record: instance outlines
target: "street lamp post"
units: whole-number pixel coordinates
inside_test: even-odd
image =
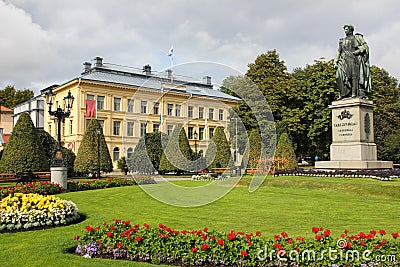
[[[196,176],[198,173],[198,162],[197,147],[197,141],[198,135],[196,131],[195,130],[193,134],[195,146],[195,153],[196,169]]]
[[[49,108],[49,115],[55,119],[55,121],[56,119],[58,124],[57,131],[57,150],[55,158],[54,158],[52,166],[58,167],[62,167],[65,166],[65,162],[62,158],[61,149],[61,126],[64,121],[65,123],[65,118],[69,117],[70,115],[70,110],[72,107],[74,100],[74,98],[69,90],[67,96],[63,98],[65,110],[63,110],[59,105],[53,112],[52,107],[54,103],[55,95],[52,91],[50,91],[45,94],[47,103]]]
[[[4,129],[3,128],[1,124],[1,108],[2,102],[4,98],[2,97],[0,97],[0,129]],[[0,134],[3,134],[3,130],[2,130]]]
[[[101,132],[101,127],[99,124],[99,128],[97,130],[97,150],[98,154],[97,157],[98,155],[97,168],[97,179],[100,179],[100,139],[102,131]]]
[[[235,157],[235,161],[236,175],[240,175],[240,169],[238,155],[239,154],[238,151],[239,151],[238,148],[238,118],[233,118],[230,120],[235,120],[235,151],[234,149]]]
[[[57,147],[55,156],[52,162],[51,169],[51,182],[60,184],[65,190],[67,186],[67,169],[65,166],[65,162],[62,156],[61,145],[61,126],[64,121],[65,123],[65,118],[70,117],[70,111],[74,102],[74,98],[69,90],[67,96],[63,98],[64,104],[64,110],[59,105],[55,110],[51,110],[54,103],[55,95],[51,90],[45,93],[46,101],[49,109],[48,112],[52,119],[57,120],[58,125],[57,134]]]

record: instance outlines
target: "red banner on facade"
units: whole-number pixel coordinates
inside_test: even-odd
[[[96,118],[96,100],[86,100],[86,117],[89,117]]]

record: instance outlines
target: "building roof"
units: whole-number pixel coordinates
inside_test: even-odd
[[[203,77],[204,81],[200,81],[190,77],[173,74],[172,84],[171,81],[171,73],[165,72],[157,72],[151,71],[151,67],[147,65],[142,69],[128,67],[102,62],[102,58],[95,58],[95,60],[100,60],[92,68],[91,63],[84,63],[85,67],[85,71],[79,77],[72,80],[78,79],[97,82],[103,82],[129,86],[133,86],[165,92],[176,92],[182,94],[219,98],[232,101],[240,101],[241,99],[222,92],[218,90],[214,90],[211,81],[211,77]],[[146,67],[150,68],[149,72],[144,72]],[[176,89],[170,86],[164,86],[167,84],[176,86]],[[184,90],[177,88],[182,86],[186,89]]]
[[[13,113],[13,109],[10,109],[4,106],[0,106],[1,108],[1,112],[3,113],[8,112]]]

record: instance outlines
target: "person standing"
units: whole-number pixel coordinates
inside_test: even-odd
[[[336,55],[334,59],[334,66],[336,70],[336,80],[339,91],[339,98],[338,100],[349,97],[354,97],[365,98],[367,93],[371,92],[370,64],[369,63],[369,48],[362,35],[358,33],[354,35],[354,27],[351,25],[344,25],[344,30],[347,37],[339,39],[339,47]]]

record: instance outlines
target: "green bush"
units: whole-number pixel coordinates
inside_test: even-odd
[[[57,148],[57,141],[47,132],[42,129],[38,129],[38,133],[40,141],[44,149],[45,153],[49,166],[51,166],[53,159],[54,159]],[[74,175],[74,162],[76,157],[74,153],[70,150],[66,148],[62,147],[61,152],[62,150],[62,155],[66,166],[68,170],[68,177],[73,177]]]
[[[168,142],[165,148],[160,161],[159,170],[160,173],[173,172],[180,174],[189,171],[193,171],[195,168],[194,157],[195,159],[194,153],[191,148],[184,129],[182,125],[176,125]]]
[[[0,172],[5,173],[17,173],[29,169],[33,171],[49,171],[49,166],[45,152],[39,138],[37,130],[34,126],[30,117],[27,113],[22,113],[17,122],[7,145],[4,150],[0,163]]]
[[[231,152],[229,144],[226,137],[224,128],[221,126],[216,127],[213,135],[212,140],[216,146],[211,145],[210,144],[206,152],[206,161],[209,168],[228,168],[232,166],[233,160],[231,156]],[[214,159],[211,158],[215,155]]]
[[[275,154],[275,158],[283,159],[287,161],[287,167],[290,169],[296,169],[298,166],[297,158],[292,144],[287,133],[283,133],[280,137],[277,145]]]
[[[120,171],[122,172],[126,175],[128,171],[128,167],[127,164],[126,159],[124,156],[122,157],[117,161],[117,165],[118,169],[122,170]]]
[[[74,168],[75,172],[85,175],[92,174],[94,175],[97,171],[98,155],[98,130],[101,130],[101,126],[97,120],[98,119],[92,119],[88,125],[84,135],[81,143],[79,147],[75,161]],[[100,170],[107,173],[113,170],[112,160],[103,134],[101,131],[100,136]]]

